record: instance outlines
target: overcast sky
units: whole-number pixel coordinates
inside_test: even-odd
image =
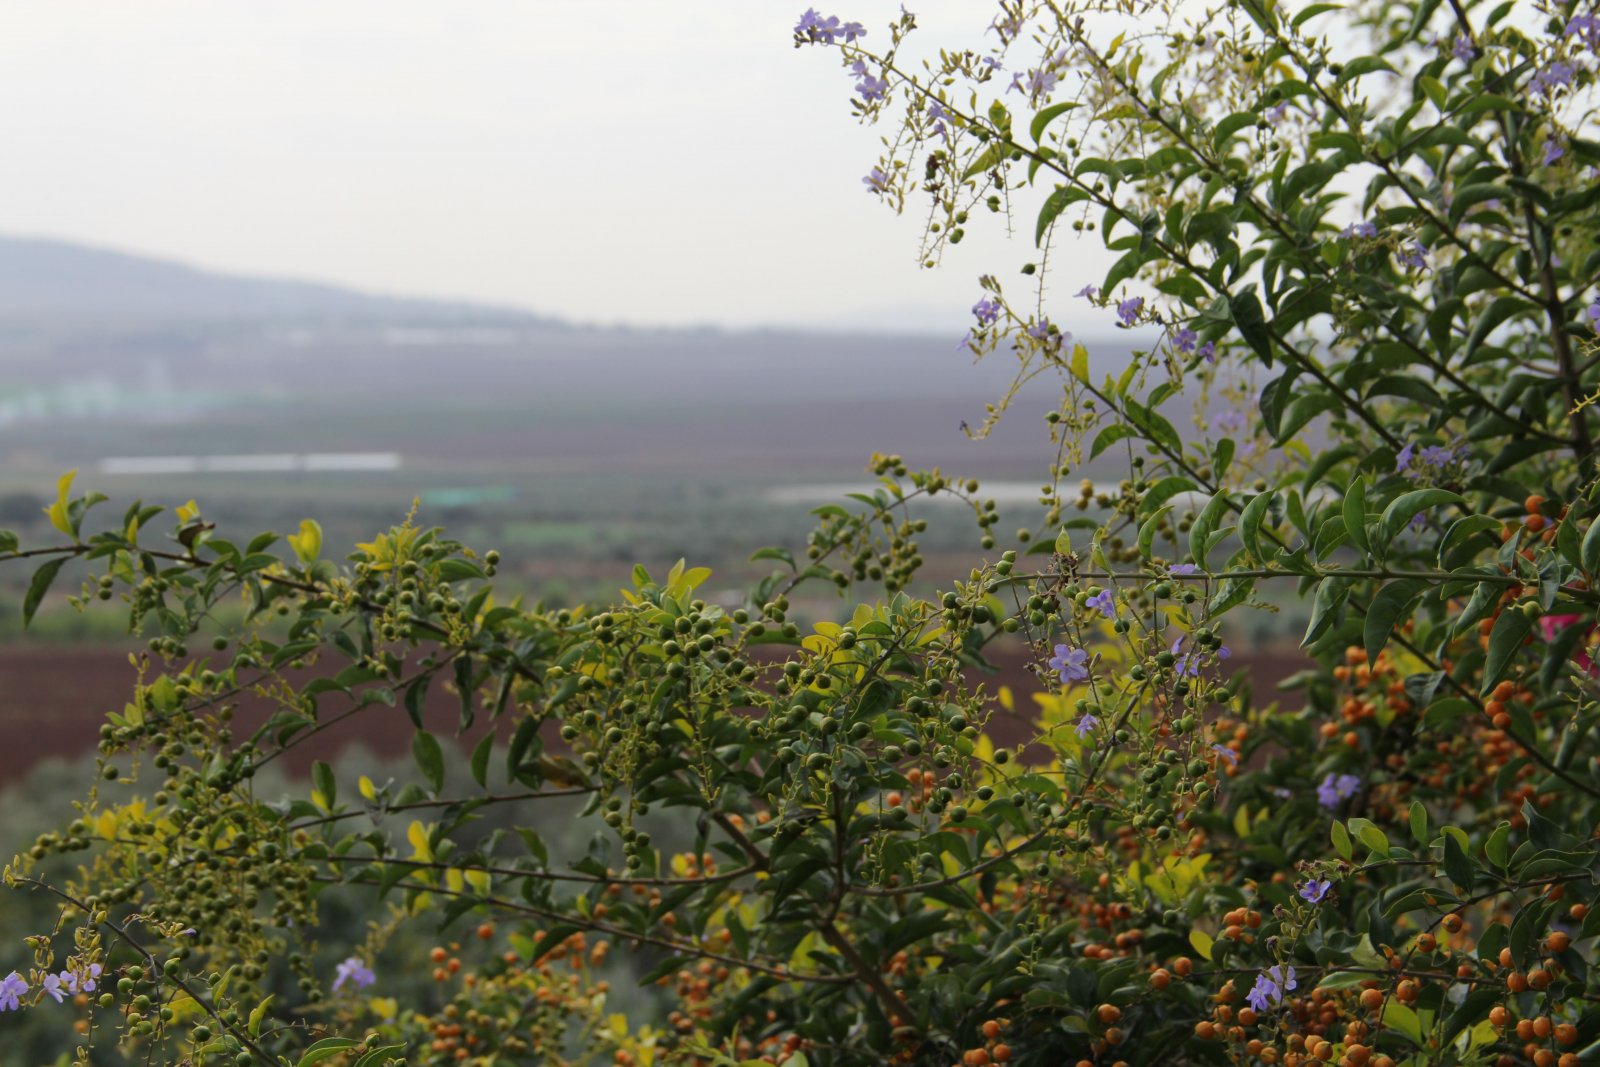
[[[894,217],[860,183],[876,158],[879,132],[856,124],[847,109],[851,83],[830,50],[793,48],[789,31],[805,4],[795,0],[160,0],[0,0],[0,140],[0,233],[64,238],[236,271],[304,277],[394,293],[473,298],[596,323],[860,326],[962,333],[981,271],[1012,271],[1029,256],[1028,243],[968,239],[937,272],[917,268],[918,217]],[[995,7],[987,0],[914,2],[926,45],[978,43]],[[880,47],[899,3],[853,0],[838,13],[864,22]]]

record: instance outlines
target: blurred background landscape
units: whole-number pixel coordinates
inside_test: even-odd
[[[304,517],[320,521],[330,554],[400,522],[416,500],[417,521],[503,555],[500,588],[557,606],[613,598],[637,563],[661,571],[680,558],[715,571],[708,592],[730,602],[776,564],[749,558],[764,545],[802,551],[814,508],[874,484],[865,466],[874,450],[901,454],[910,466],[981,479],[980,496],[999,500],[1004,532],[1038,523],[1036,499],[1052,453],[1043,416],[1058,394],[1046,381],[1027,389],[994,433],[979,441],[965,433],[1010,383],[1014,358],[1002,351],[979,363],[945,335],[788,330],[593,328],[506,307],[381,296],[299,281],[238,276],[64,242],[5,237],[0,247],[0,523],[33,545],[53,541],[43,514],[61,472],[78,469],[78,487],[110,495],[94,518],[113,522],[134,499],[173,507],[193,497],[223,536],[244,540],[265,529],[291,533]],[[143,645],[116,610],[74,610],[62,581],[24,634],[18,605],[29,571],[19,565],[0,571],[0,720],[20,742],[0,751],[0,771],[13,779],[47,756],[73,757],[91,747],[104,713],[120,706],[134,677],[126,653]],[[980,536],[968,509],[951,501],[922,504],[926,588],[966,573]],[[1118,334],[1087,340],[1096,373],[1120,370],[1129,341]],[[1005,682],[1027,688],[1025,648],[997,650]],[[841,612],[843,602],[815,590],[797,609],[809,621]],[[1114,450],[1070,477],[1116,478],[1127,466]],[[343,739],[379,742],[388,731],[377,725]],[[1276,624],[1268,619],[1250,641],[1269,642]]]

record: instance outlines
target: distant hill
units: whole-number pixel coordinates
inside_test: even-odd
[[[0,237],[0,321],[70,320],[79,324],[114,321],[252,321],[288,319],[328,323],[486,324],[561,329],[565,324],[518,310],[463,303],[383,296],[317,283],[221,273],[156,259],[47,239]]]

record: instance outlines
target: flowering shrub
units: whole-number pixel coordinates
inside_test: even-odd
[[[637,571],[619,603],[562,611],[496,602],[489,586],[498,560],[409,520],[334,560],[315,525],[241,541],[186,504],[164,539],[141,503],[98,529],[67,477],[49,513],[61,543],[0,551],[39,563],[22,609],[31,616],[68,563],[85,570],[76,603],[121,598],[150,645],[134,697],[103,729],[100,779],[75,819],[7,867],[9,885],[60,899],[61,924],[28,937],[36,962],[0,984],[0,1010],[76,1012],[85,1041],[155,1061],[208,1063],[1023,1064],[1580,1064],[1600,1055],[1594,955],[1599,781],[1594,643],[1600,547],[1591,404],[1597,393],[1600,160],[1590,110],[1600,26],[1588,13],[1540,5],[1230,3],[1218,8],[1004,2],[983,51],[946,49],[917,69],[900,60],[914,17],[881,30],[806,11],[795,44],[838,52],[860,117],[900,124],[864,184],[896,210],[927,200],[926,261],[932,266],[984,215],[1034,214],[1026,300],[986,274],[963,350],[1017,361],[1017,389],[1057,388],[1038,510],[1010,537],[977,483],[874,456],[878,489],[820,509],[803,557],[763,549],[779,568],[734,605],[699,596],[706,570]],[[415,778],[340,794],[333,770],[318,764],[307,794],[278,804],[251,789],[258,769],[350,715],[379,715],[414,734]],[[1229,617],[1269,611],[1281,585],[1311,602],[1306,669],[1280,704],[1262,704],[1227,662]],[[939,494],[970,503],[982,546],[970,572],[921,597],[916,501]],[[1019,710],[975,671],[997,641],[1026,641],[1039,677],[1037,737],[1019,752],[995,747],[985,728]],[[1058,298],[1050,253],[1067,226],[1117,253],[1108,275]],[[455,688],[471,780],[448,779],[441,742],[422,727],[422,698],[433,685]],[[603,828],[581,856],[549,853],[539,802],[579,796]],[[650,1022],[611,1013],[606,954],[626,954],[671,1008]],[[375,933],[319,928],[319,893],[330,884],[370,890]],[[1056,320],[1133,330],[1128,364],[1105,376]],[[386,959],[385,928],[443,926],[432,960]],[[789,598],[808,588],[839,591],[842,621],[799,625]],[[404,1005],[384,995],[385,974],[433,967],[437,997]],[[79,877],[59,885],[34,873],[53,852],[82,854]],[[1127,477],[1109,491],[1068,477],[1120,455]],[[471,838],[471,820],[499,807],[516,813],[515,830]],[[312,968],[310,948],[336,937],[349,951],[333,974]],[[247,623],[218,633],[212,608],[243,597]],[[261,722],[234,714],[247,695],[275,709]]]

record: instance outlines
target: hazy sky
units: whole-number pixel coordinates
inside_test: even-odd
[[[0,0],[0,141],[0,232],[71,239],[243,272],[299,276],[390,292],[503,302],[589,322],[767,324],[931,329],[961,336],[982,270],[1013,270],[1028,257],[1030,242],[966,241],[939,271],[921,271],[914,260],[920,219],[889,213],[860,183],[876,158],[879,132],[856,124],[847,109],[851,83],[830,50],[793,48],[789,30],[806,4],[797,0],[236,0]],[[914,1],[926,44],[979,43],[995,7],[987,0]],[[821,9],[865,22],[879,46],[898,2],[855,0]]]

